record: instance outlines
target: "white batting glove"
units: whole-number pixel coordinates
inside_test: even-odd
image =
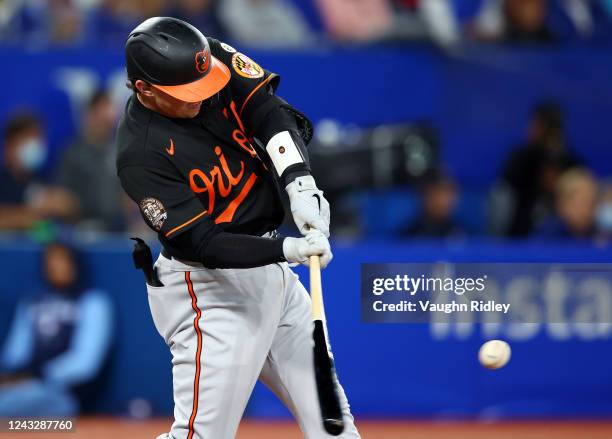
[[[299,177],[285,187],[289,196],[290,206],[294,221],[300,232],[305,236],[311,229],[315,229],[321,232],[329,238],[330,208],[328,201],[324,197],[322,191],[318,189],[312,176],[308,175]]]
[[[293,238],[289,237],[284,239],[283,244],[283,251],[285,259],[291,263],[299,263],[309,266],[309,256],[320,256],[320,263],[322,268],[326,267],[333,257],[327,237],[321,232],[317,230],[313,230],[301,238]]]

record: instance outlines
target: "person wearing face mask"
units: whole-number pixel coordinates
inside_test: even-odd
[[[0,230],[21,230],[30,228],[40,221],[48,219],[70,220],[77,214],[77,205],[73,197],[65,189],[39,183],[38,172],[43,166],[47,157],[47,146],[44,136],[42,124],[36,116],[29,114],[23,114],[10,118],[5,126],[3,139],[4,145],[4,160],[0,169],[0,222]]]

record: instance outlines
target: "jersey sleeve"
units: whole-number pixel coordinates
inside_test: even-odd
[[[119,175],[123,188],[133,201],[137,202],[141,214],[148,226],[166,238],[171,239],[192,228],[197,224],[204,233],[204,237],[209,238],[219,231],[200,201],[186,184],[178,177],[165,170],[142,166],[129,166],[121,169]]]
[[[244,123],[247,135],[256,137],[260,140],[278,132],[295,130],[307,146],[313,135],[313,127],[309,118],[300,111],[277,95],[276,91],[280,83],[280,76],[265,69],[252,59],[225,43],[209,38],[212,54],[228,66],[231,73],[231,78],[229,84],[238,115]],[[273,122],[268,125],[262,134],[261,129],[267,118]]]
[[[213,56],[214,56],[227,65],[231,73],[231,78],[229,84],[238,115],[245,120],[250,119],[255,111],[263,106],[273,97],[280,82],[280,76],[265,69],[245,54],[236,50],[232,46],[209,37],[209,42]],[[252,134],[252,132],[246,134]]]

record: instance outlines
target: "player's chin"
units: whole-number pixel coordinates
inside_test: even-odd
[[[181,113],[182,113],[182,117],[187,118],[192,118],[196,116],[197,116],[200,111],[202,104],[201,100],[200,102],[190,103],[186,103],[183,107]]]
[[[198,102],[190,102],[185,104],[184,108],[184,112],[186,117],[195,117],[200,112],[200,108],[202,108],[202,101]]]

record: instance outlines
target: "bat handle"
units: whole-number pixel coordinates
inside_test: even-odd
[[[313,321],[319,320],[324,321],[324,310],[322,293],[321,270],[319,256],[310,256],[309,264],[310,270],[310,289],[312,305],[312,317]]]

